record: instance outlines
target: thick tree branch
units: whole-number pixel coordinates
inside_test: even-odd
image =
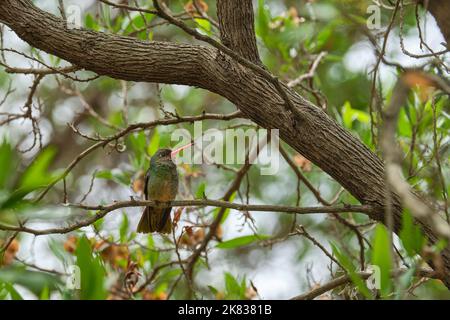
[[[244,115],[262,127],[279,129],[281,138],[297,151],[317,165],[335,179],[363,204],[369,205],[375,209],[369,216],[378,221],[384,222],[384,202],[385,194],[384,167],[382,161],[354,136],[340,126],[324,112],[286,86],[279,83],[277,79],[265,70],[226,47],[222,48],[213,41],[208,41],[214,48],[195,45],[139,41],[132,38],[85,30],[68,29],[64,21],[35,7],[30,0],[1,0],[0,5],[0,20],[10,27],[25,41],[31,45],[68,61],[77,66],[111,77],[125,80],[182,84],[200,87],[216,93],[228,99],[242,111]],[[394,231],[399,231],[401,226],[401,207],[398,199],[394,197],[393,213]],[[442,256],[447,270],[446,284],[450,287],[450,251],[445,249]],[[421,223],[424,231],[433,243],[439,238],[428,225]],[[286,109],[287,104],[294,106]]]
[[[217,0],[217,14],[219,18],[219,24],[221,40],[223,44],[249,60],[257,64],[261,64],[257,47],[254,25],[254,17],[252,0]]]
[[[0,20],[10,27],[25,41],[33,46],[71,62],[75,65],[97,73],[124,80],[182,84],[194,86],[202,86],[202,65],[209,64],[204,59],[213,59],[213,55],[204,55],[205,48],[201,46],[179,44],[164,42],[148,42],[138,41],[132,38],[91,31],[83,29],[72,29],[67,27],[64,21],[35,7],[29,0],[1,0],[0,5]]]

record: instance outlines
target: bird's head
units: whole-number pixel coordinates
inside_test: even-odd
[[[165,149],[160,149],[155,153],[151,159],[151,162],[154,163],[160,163],[165,162],[172,161],[172,154],[171,156],[172,151],[171,149],[163,148]]]
[[[153,163],[157,163],[172,162],[172,158],[176,156],[180,151],[185,149],[191,146],[194,143],[189,144],[181,147],[174,150],[173,150],[166,148],[159,149],[153,156],[151,159],[152,164]]]

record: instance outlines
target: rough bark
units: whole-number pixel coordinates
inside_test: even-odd
[[[217,0],[217,12],[219,19],[219,21],[221,40],[224,45],[235,51],[245,58],[257,64],[261,64],[257,48],[254,25],[254,18],[252,0]]]
[[[31,45],[98,74],[124,80],[181,84],[200,87],[218,94],[226,98],[236,105],[247,117],[264,128],[275,128],[280,130],[280,137],[292,147],[321,168],[337,181],[362,203],[373,207],[374,211],[369,217],[384,223],[384,208],[385,191],[383,162],[358,139],[339,125],[324,112],[292,90],[284,86],[290,100],[299,111],[296,122],[292,121],[292,113],[286,110],[286,104],[274,86],[256,72],[242,66],[228,56],[211,47],[187,44],[160,42],[143,42],[132,38],[85,30],[68,29],[62,20],[37,8],[28,0],[0,0],[0,20],[10,27],[25,41]],[[243,10],[229,7],[237,0],[219,1],[219,19],[224,43],[254,62],[259,63],[253,31],[253,16],[250,11],[251,1],[243,1]],[[450,252],[447,248],[442,255],[446,270],[445,284],[450,288]],[[394,206],[394,229],[398,231],[401,224],[401,207],[397,201]],[[432,242],[438,237],[427,224],[421,223],[424,231]],[[237,31],[244,25],[248,26],[243,32]]]

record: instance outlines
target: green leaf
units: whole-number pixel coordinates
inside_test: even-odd
[[[7,182],[10,175],[15,171],[11,170],[13,169],[13,150],[11,146],[8,142],[4,141],[0,144],[0,189],[1,189],[5,188]]]
[[[257,16],[256,31],[259,37],[260,36],[264,41],[268,35],[269,31],[269,27],[270,15],[268,11],[265,6],[265,1],[263,0],[258,0],[258,9]]]
[[[151,22],[155,16],[155,15],[147,13],[134,12],[129,15],[131,16],[126,18],[125,18],[122,23],[122,29],[126,31],[124,32],[127,34],[134,32],[136,30],[142,29],[146,26],[145,25]]]
[[[111,8],[108,6],[103,6],[101,12],[101,18],[104,22],[107,29],[108,28],[110,30],[112,29],[111,22]]]
[[[345,255],[338,247],[335,243],[330,242],[331,247],[334,254],[341,265],[342,265],[349,275],[352,281],[356,287],[363,296],[368,299],[373,299],[372,295],[365,282],[357,273],[357,269],[350,258]]]
[[[176,269],[170,269],[162,273],[161,274],[158,279],[159,281],[168,282],[172,281],[172,280],[178,276],[183,273],[182,269],[178,268]]]
[[[244,298],[245,298],[245,294],[247,286],[247,280],[245,274],[241,282],[240,287],[241,297]]]
[[[226,220],[228,217],[230,210],[228,207],[227,209],[225,209],[223,216],[220,223],[223,224]],[[222,208],[216,208],[213,214],[214,218],[216,218],[221,209]],[[234,192],[231,196],[229,200],[229,202],[233,202],[235,198],[236,194],[236,192]]]
[[[37,188],[45,186],[55,179],[54,175],[53,175],[48,172],[48,168],[56,154],[56,148],[51,146],[43,150],[27,168],[22,175],[21,180],[19,185],[20,189],[24,190],[31,191]]]
[[[26,270],[25,267],[9,267],[7,268],[2,268],[0,274],[0,282],[7,282],[22,286],[26,288],[30,291],[37,296],[39,296],[44,288],[47,287],[51,290],[55,290],[57,286],[61,284],[61,281],[57,276],[46,273]]]
[[[448,244],[448,240],[444,239],[441,239],[435,243],[432,247],[435,252],[439,253],[446,248],[447,248]]]
[[[127,240],[127,234],[129,226],[129,220],[126,214],[124,212],[122,215],[123,217],[119,232],[120,236],[120,241],[121,243],[125,243]]]
[[[332,242],[330,242],[330,244],[332,248],[332,250],[338,261],[344,268],[346,272],[352,272],[356,270],[356,268],[351,259],[344,254],[343,254],[342,250],[340,250],[338,246]]]
[[[380,273],[381,278],[380,285],[381,285],[380,292],[383,297],[386,297],[390,293],[392,286],[391,276],[390,276],[392,267],[391,254],[391,245],[388,232],[386,228],[382,225],[378,224],[375,230],[375,234],[373,242],[372,257],[372,264],[380,268]]]
[[[124,114],[122,110],[120,110],[116,112],[111,112],[107,119],[110,124],[114,125],[119,127],[124,125],[124,118],[123,120]]]
[[[256,241],[262,240],[270,238],[270,236],[266,235],[247,235],[249,236],[245,236],[239,237],[219,243],[216,247],[222,249],[231,249],[240,247],[248,245]]]
[[[85,235],[79,239],[76,250],[77,264],[80,269],[81,283],[81,287],[80,298],[83,300],[102,300],[106,298],[107,294],[105,287],[105,276],[106,276],[104,268],[99,257],[94,256],[89,242]]]
[[[95,18],[89,13],[88,12],[85,16],[85,20],[84,22],[85,26],[87,29],[91,29],[97,31],[100,29],[100,28]]]
[[[130,186],[130,176],[126,173],[122,171],[119,169],[113,169],[112,171],[108,170],[106,170],[98,171],[95,176],[98,178],[107,180],[111,180],[117,183],[122,184],[126,186]]]
[[[321,50],[321,49],[328,41],[332,35],[336,27],[335,23],[330,23],[325,27],[317,34],[315,43],[316,47],[315,49],[317,50]]]
[[[160,144],[160,137],[159,133],[157,129],[155,129],[151,138],[148,148],[148,154],[150,155],[154,155],[159,148]]]
[[[203,181],[199,186],[196,192],[196,199],[203,199],[205,194],[206,185]]]
[[[421,253],[423,247],[426,243],[426,239],[421,230],[419,226],[415,225],[413,219],[412,215],[405,209],[403,213],[402,220],[402,228],[399,235],[403,245],[409,257],[413,257],[416,255]]]
[[[12,300],[23,300],[22,296],[21,296],[13,286],[13,285],[7,282],[4,283],[4,288],[8,291]]]
[[[0,300],[6,300],[8,297],[9,292],[5,289],[5,287],[4,283],[0,281]]]
[[[136,167],[140,168],[144,165],[146,154],[145,155],[147,140],[146,135],[142,130],[141,132],[130,135],[128,138],[129,143],[130,147],[134,154],[134,157],[132,157],[133,163]]]
[[[416,269],[416,265],[411,265],[407,270],[407,271],[400,275],[398,279],[398,286],[396,289],[396,299],[400,299],[401,297],[402,292],[405,292],[413,283],[415,277]]]
[[[18,189],[13,192],[9,194],[8,193],[4,193],[0,202],[0,209],[8,209],[12,208],[17,209],[21,207],[22,206],[26,206],[27,202],[22,199],[29,193],[33,190]]]
[[[370,123],[370,116],[365,112],[358,110],[352,108],[350,102],[346,101],[342,108],[342,116],[343,122],[345,127],[351,129],[354,121],[356,120],[364,124],[366,124]]]
[[[50,291],[48,287],[49,286],[45,286],[42,291],[39,298],[41,300],[49,300],[50,298]]]
[[[198,26],[197,30],[204,34],[209,35],[211,35],[211,24],[208,20],[204,19],[194,18],[195,22],[197,23],[199,27]]]
[[[216,288],[210,285],[208,285],[208,287],[213,294],[216,295],[217,295],[218,291]]]
[[[171,148],[171,132],[169,131],[159,132],[160,137],[159,138],[159,148]]]
[[[408,112],[409,108],[402,108],[399,113],[398,120],[398,132],[400,136],[406,137],[410,137],[411,135],[412,129],[410,120],[408,116]]]
[[[154,267],[158,261],[160,254],[160,252],[156,250],[151,250],[155,248],[155,245],[153,237],[150,233],[147,238],[147,247],[148,249],[146,257],[152,267]]]
[[[229,299],[239,299],[241,296],[241,287],[237,280],[230,273],[226,272],[225,273],[225,286],[227,295]]]
[[[105,218],[101,218],[101,219],[96,220],[93,225],[96,230],[100,230],[101,229],[103,225],[105,220],[103,219]]]

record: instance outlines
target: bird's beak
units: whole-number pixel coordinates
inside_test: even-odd
[[[193,142],[190,143],[184,146],[180,147],[176,149],[171,152],[171,157],[173,157],[181,151],[193,145],[195,143]]]

